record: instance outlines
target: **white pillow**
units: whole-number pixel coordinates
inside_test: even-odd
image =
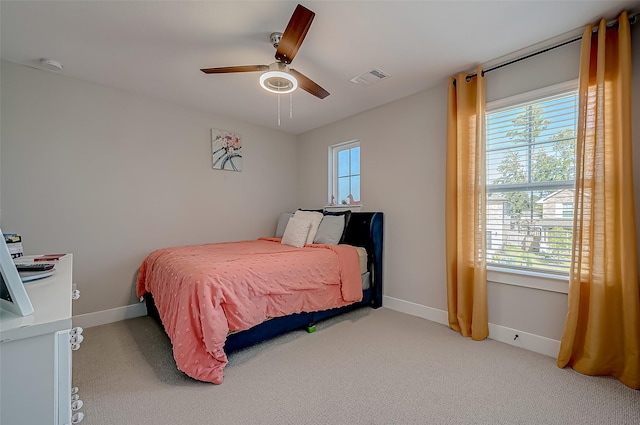
[[[311,227],[311,222],[307,220],[297,219],[293,217],[289,219],[289,220],[283,235],[281,242],[283,244],[292,246],[300,248],[304,246],[307,240],[308,235]]]
[[[306,220],[311,222],[311,227],[308,234],[307,238],[306,243],[309,244],[313,243],[315,237],[319,226],[323,218],[323,213],[314,211],[305,211],[299,210],[294,213],[294,218],[299,219]]]

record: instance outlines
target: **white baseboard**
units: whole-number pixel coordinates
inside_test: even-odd
[[[560,341],[548,338],[538,335],[502,326],[489,323],[489,337],[494,340],[552,357],[557,358],[560,347]]]
[[[142,303],[135,304],[91,313],[76,315],[72,317],[73,326],[79,326],[83,328],[87,328],[106,324],[142,316],[147,315],[146,305]]]
[[[387,296],[383,296],[383,306],[387,308],[422,318],[448,326],[448,313],[442,310],[395,298]]]
[[[534,334],[510,328],[500,325],[489,323],[489,338],[501,342],[555,358],[558,354],[560,346],[560,341]],[[387,296],[383,296],[383,306],[387,308],[422,318],[448,326],[448,315],[447,311],[442,310],[418,304]]]

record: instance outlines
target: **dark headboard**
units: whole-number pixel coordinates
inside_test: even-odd
[[[383,212],[352,212],[345,234],[344,243],[352,245],[366,248],[368,255],[368,268],[372,273],[372,297],[371,306],[377,308],[382,305],[383,287],[383,265],[382,261],[383,245]]]

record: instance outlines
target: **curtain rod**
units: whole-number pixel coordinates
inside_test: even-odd
[[[482,72],[482,76],[487,73],[512,64],[538,55],[575,42],[581,40],[582,36],[577,37],[561,43],[544,49],[524,56],[507,62],[487,69]],[[635,25],[638,21],[638,16],[640,12],[632,13],[628,18],[630,25]],[[611,23],[607,25],[607,29],[619,26],[618,25],[617,19]],[[466,75],[466,81],[469,82],[472,78],[477,76],[477,73],[475,73]],[[592,31],[593,33],[597,33],[599,27],[595,26]]]

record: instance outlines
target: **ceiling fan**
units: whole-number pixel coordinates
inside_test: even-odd
[[[321,99],[329,96],[329,92],[301,73],[287,66],[292,62],[308,31],[316,13],[298,4],[286,28],[284,33],[272,33],[270,37],[272,43],[276,49],[275,57],[276,61],[269,65],[252,65],[223,67],[200,69],[207,74],[266,71],[260,76],[260,83],[262,87],[271,92],[283,94],[292,92],[298,87]]]

